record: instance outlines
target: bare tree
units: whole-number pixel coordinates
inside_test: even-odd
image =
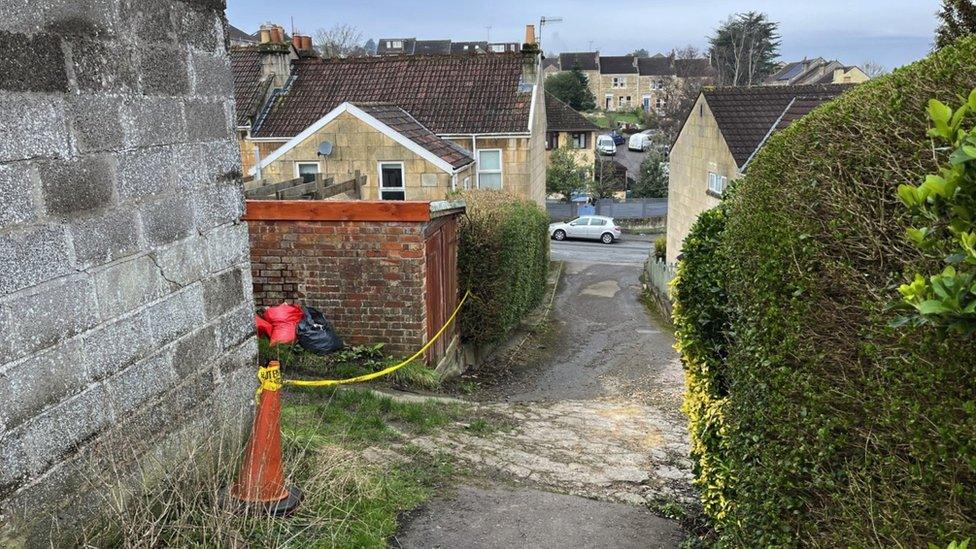
[[[362,50],[363,35],[356,27],[346,24],[337,24],[329,29],[320,28],[314,32],[313,39],[316,47],[321,55],[326,58],[345,57]]]
[[[862,63],[860,67],[863,72],[870,78],[873,79],[886,74],[889,72],[887,68],[879,63],[869,60]]]
[[[710,38],[709,56],[719,72],[721,85],[736,86],[748,86],[760,84],[775,68],[774,62],[778,55],[779,42],[778,24],[769,20],[765,13],[749,12],[735,15],[722,24]]]
[[[672,54],[675,59],[699,59],[703,57],[702,51],[697,47],[689,44],[681,48],[673,49]]]

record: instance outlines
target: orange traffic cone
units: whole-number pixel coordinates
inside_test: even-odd
[[[257,409],[250,441],[247,446],[243,463],[237,482],[230,488],[230,495],[243,504],[261,508],[268,513],[277,516],[286,516],[296,509],[302,498],[302,492],[294,487],[286,487],[284,479],[281,444],[280,417],[281,404],[279,391],[282,386],[279,361],[274,360],[269,363],[268,368],[259,368],[258,377],[261,384],[257,394]]]

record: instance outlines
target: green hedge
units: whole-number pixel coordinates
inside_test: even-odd
[[[976,342],[927,327],[890,328],[899,287],[908,273],[941,270],[904,239],[910,218],[895,194],[899,183],[917,183],[935,168],[935,152],[927,135],[926,104],[931,97],[954,104],[976,86],[976,38],[969,38],[920,62],[850,91],[771,138],[726,200],[724,229],[707,220],[699,223],[689,239],[716,254],[686,252],[676,288],[680,343],[689,379],[687,404],[698,466],[695,473],[706,506],[724,543],[735,546],[849,546],[882,545],[923,546],[976,535]]]
[[[548,215],[534,202],[517,198],[501,191],[479,190],[466,192],[461,197],[467,202],[467,213],[461,220],[459,232],[459,273],[461,289],[471,289],[474,296],[462,310],[459,318],[464,341],[479,345],[493,344],[504,340],[507,335],[542,298],[545,291],[549,260]]]

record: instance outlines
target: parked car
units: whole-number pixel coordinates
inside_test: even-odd
[[[616,144],[614,140],[610,135],[605,134],[598,136],[596,146],[598,154],[612,156],[616,154]]]
[[[599,240],[605,244],[611,244],[621,238],[621,230],[612,218],[601,216],[584,216],[569,222],[550,224],[549,231],[552,239],[559,241],[571,238]]]
[[[629,138],[628,145],[628,150],[633,151],[645,152],[651,149],[652,145],[651,137],[648,130],[634,134]]]
[[[608,135],[613,139],[615,146],[620,146],[626,144],[627,138],[617,130],[612,130]]]

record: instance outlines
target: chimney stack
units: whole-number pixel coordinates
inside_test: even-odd
[[[526,26],[525,31],[525,39],[524,43],[527,44],[533,45],[537,43],[536,39],[535,30],[535,25],[531,24]]]

